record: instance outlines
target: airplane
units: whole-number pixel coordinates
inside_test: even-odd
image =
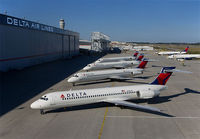
[[[132,46],[125,46],[121,47],[122,51],[126,53],[127,51],[131,51],[132,50]]]
[[[84,71],[95,70],[103,69],[116,68],[123,68],[130,67],[136,65],[138,65],[144,56],[145,55],[141,55],[136,59],[138,60],[130,61],[124,61],[114,62],[98,63],[93,63],[89,64],[83,68]]]
[[[175,67],[163,67],[160,73],[157,77],[152,83],[139,85],[125,86],[112,87],[102,88],[89,89],[77,90],[63,91],[48,93],[44,95],[39,99],[32,103],[30,106],[33,109],[39,109],[41,114],[45,114],[45,110],[56,109],[66,107],[76,106],[95,103],[104,102],[115,104],[115,105],[126,106],[139,109],[157,112],[161,112],[160,111],[159,109],[154,107],[141,105],[134,103],[126,101],[126,100],[141,99],[148,99],[153,98],[160,95],[160,91],[167,89],[166,83],[172,74]]]
[[[185,59],[186,60],[196,59],[200,58],[200,54],[181,54],[179,55],[174,55],[168,56],[169,59],[173,59],[173,58],[178,60],[181,61]]]
[[[180,51],[163,51],[156,53],[159,55],[170,55],[179,54],[183,54],[187,53],[187,52],[189,48],[189,46],[188,46],[184,49],[186,50]]]
[[[139,52],[137,51],[136,51],[133,56],[125,57],[121,57],[107,58],[102,58],[98,59],[95,63],[111,62],[124,61],[126,61],[135,60]],[[141,54],[138,58],[140,59],[141,58],[142,59],[143,58]]]
[[[137,68],[123,69],[106,70],[99,71],[87,72],[83,72],[75,74],[70,78],[69,77],[68,82],[72,83],[74,87],[75,83],[80,82],[94,81],[99,80],[108,79],[123,80],[134,79],[132,78],[126,78],[131,76],[133,76],[132,77],[136,75],[142,74],[145,67],[148,62],[148,59],[143,59],[140,63]]]

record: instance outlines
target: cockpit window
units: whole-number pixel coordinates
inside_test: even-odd
[[[74,74],[73,77],[78,77],[78,75],[76,74]]]
[[[47,100],[49,99],[45,96],[40,98],[42,100],[48,101]]]

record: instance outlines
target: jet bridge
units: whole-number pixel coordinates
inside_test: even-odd
[[[107,52],[110,48],[109,44],[111,41],[110,42],[110,37],[102,33],[98,32],[93,32],[91,35],[91,50],[95,52]]]

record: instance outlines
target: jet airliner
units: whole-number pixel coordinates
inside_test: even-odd
[[[93,70],[105,69],[116,68],[123,68],[130,67],[136,65],[138,65],[143,58],[145,56],[142,54],[136,59],[138,60],[130,61],[125,61],[113,62],[97,63],[88,64],[87,66],[82,69],[86,71]]]
[[[180,51],[164,51],[158,52],[158,55],[172,55],[179,54],[183,54],[187,53],[187,52],[189,48],[189,46],[188,46],[184,49],[186,50]]]
[[[72,77],[68,79],[68,82],[72,83],[74,87],[75,83],[91,81],[95,81],[100,80],[107,79],[124,80],[133,79],[132,77],[136,75],[142,74],[145,67],[148,61],[148,59],[143,59],[140,63],[138,67],[137,68],[123,69],[104,70],[100,71],[85,72],[81,72],[73,75]]]
[[[155,97],[159,95],[161,91],[166,89],[167,87],[165,85],[168,80],[172,74],[175,67],[164,67],[161,71],[157,78],[151,83],[149,84],[126,86],[113,87],[101,88],[89,89],[77,90],[63,91],[48,93],[44,95],[39,99],[32,103],[30,106],[33,109],[39,109],[42,115],[46,112],[43,110],[55,109],[59,108],[75,106],[89,104],[103,102],[111,103],[116,105],[125,106],[126,106],[139,109],[148,110],[157,112],[161,111],[157,108],[149,106],[140,105],[135,103],[129,102],[126,100],[139,99],[147,99]]]
[[[96,63],[111,62],[127,61],[135,60],[137,56],[139,53],[140,52],[136,51],[133,56],[125,57],[120,57],[106,58],[101,58],[94,62]],[[143,57],[141,54],[138,58],[138,59],[142,59]]]
[[[167,57],[170,59],[174,59],[172,58],[179,60],[185,60],[183,59],[187,60],[196,59],[200,58],[200,54],[182,54],[180,55],[172,55]]]

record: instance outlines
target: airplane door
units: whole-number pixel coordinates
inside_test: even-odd
[[[55,105],[56,104],[55,101],[56,97],[51,97],[50,103],[51,105]]]

